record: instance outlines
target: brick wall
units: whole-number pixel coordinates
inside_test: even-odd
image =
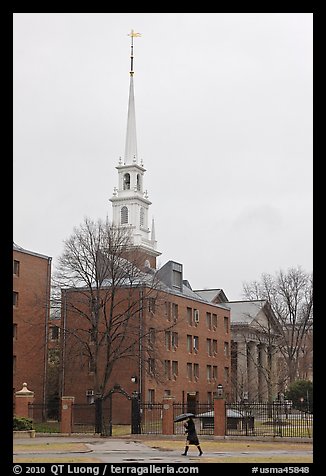
[[[115,365],[106,388],[107,392],[117,383],[128,393],[141,390],[143,400],[147,402],[149,398],[149,390],[154,391],[154,401],[160,402],[169,394],[175,397],[175,402],[186,402],[188,394],[196,393],[196,402],[208,402],[209,391],[213,400],[218,383],[222,384],[227,395],[230,387],[229,377],[231,372],[230,357],[231,346],[230,339],[230,311],[222,307],[170,293],[161,293],[154,297],[156,302],[154,313],[150,309],[149,302],[146,302],[142,311],[142,325],[144,333],[150,328],[158,329],[153,346],[156,356],[157,371],[156,378],[148,374],[148,356],[143,345],[142,371],[140,379],[138,345],[135,346],[134,355],[120,360]],[[72,329],[73,333],[66,333],[64,352],[63,395],[74,395],[76,403],[87,403],[86,391],[94,389],[94,374],[89,371],[87,359],[75,336],[77,327],[83,341],[89,327],[89,322],[70,310],[68,304],[66,316],[62,318],[62,323],[68,331]],[[123,396],[116,393],[113,396],[113,423],[130,423],[130,401]],[[170,378],[164,375],[164,361],[178,362],[178,375],[174,377],[171,370]],[[125,331],[135,335],[140,326],[139,313],[136,313],[128,324]],[[166,348],[165,330],[178,334],[177,345]],[[209,357],[207,349],[207,339],[217,340],[217,353]],[[199,321],[188,324],[188,309],[199,311]],[[188,376],[187,364],[198,365],[198,378]],[[188,348],[187,335],[198,338],[198,350]],[[166,302],[178,307],[178,317],[174,323],[172,312],[168,314]],[[205,313],[216,314],[216,326],[209,329]],[[207,365],[217,366],[217,376],[207,379]],[[119,312],[123,314],[123,307],[127,302],[127,294],[123,300],[123,290],[119,297],[121,304]],[[68,293],[68,300],[79,299],[77,291]],[[134,384],[130,378],[137,376],[137,380]],[[104,353],[102,362],[106,359]]]
[[[44,374],[46,354],[46,328],[49,300],[49,286],[51,270],[51,258],[25,251],[20,251],[13,249],[14,268],[13,281],[13,291],[16,295],[16,301],[13,307],[13,325],[14,329],[13,346],[14,363],[13,368],[13,383],[14,391],[21,390],[23,382],[27,382],[28,386],[35,394],[35,403],[43,403],[45,378]]]

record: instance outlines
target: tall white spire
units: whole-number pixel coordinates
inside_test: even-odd
[[[152,222],[152,231],[149,227],[149,219],[148,215],[151,202],[148,198],[147,190],[144,189],[144,175],[146,171],[142,162],[138,163],[136,133],[135,107],[133,77],[134,73],[133,64],[133,38],[141,35],[131,30],[131,57],[130,80],[127,129],[124,161],[120,159],[117,167],[118,173],[118,186],[114,188],[113,195],[110,199],[113,213],[112,222],[114,226],[126,227],[130,230],[133,244],[139,248],[149,260],[152,268],[156,268],[156,257],[161,254],[157,249],[157,243],[155,236],[154,219]]]
[[[131,73],[130,77],[129,100],[128,109],[127,128],[125,149],[124,162],[126,164],[138,163],[137,150],[136,125],[135,110],[134,91],[133,80],[133,76]]]
[[[127,166],[127,164],[138,163],[137,148],[136,125],[135,106],[134,93],[133,74],[134,76],[133,61],[134,57],[133,52],[133,38],[141,36],[141,34],[133,31],[135,30],[131,30],[131,34],[127,35],[131,37],[131,56],[130,79],[129,98],[128,109],[127,128],[125,150],[124,162]]]

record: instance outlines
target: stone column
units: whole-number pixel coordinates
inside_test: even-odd
[[[278,385],[277,365],[278,352],[277,348],[274,344],[272,347],[271,356],[271,366],[272,392],[273,396],[277,396],[278,390],[279,392]]]
[[[262,402],[266,402],[268,399],[268,385],[267,380],[269,376],[267,365],[268,365],[267,358],[267,345],[265,344],[260,344],[259,349],[259,400]]]
[[[30,391],[27,387],[27,383],[23,383],[23,388],[15,393],[15,416],[29,418],[29,410],[28,405],[34,401],[34,392]],[[31,417],[32,419],[32,414]]]
[[[244,395],[248,393],[248,379],[247,356],[247,345],[245,341],[238,341],[237,344],[237,388],[237,394],[239,399],[243,399]]]
[[[223,398],[218,398],[218,397],[214,399],[214,436],[225,436],[226,430],[226,418],[225,399]]]
[[[247,356],[248,358],[248,400],[252,402],[258,401],[258,368],[259,364],[258,359],[258,350],[256,342],[252,341],[248,343],[248,349],[249,351]]]
[[[163,404],[162,425],[162,434],[165,435],[173,435],[174,433],[174,414],[173,409],[174,397],[164,397],[162,402]]]
[[[70,434],[72,433],[73,425],[73,413],[72,415],[73,408],[72,408],[75,398],[76,397],[68,396],[65,396],[61,397],[61,411],[60,432],[62,433],[66,433]]]

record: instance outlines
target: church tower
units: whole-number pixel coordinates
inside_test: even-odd
[[[153,219],[149,229],[149,222],[148,213],[151,202],[148,198],[147,190],[144,190],[144,177],[146,170],[143,165],[143,161],[138,158],[137,146],[134,89],[133,76],[134,78],[133,62],[133,39],[141,35],[131,30],[131,60],[130,79],[129,96],[125,153],[122,161],[121,156],[117,168],[118,172],[118,187],[114,188],[113,195],[110,199],[113,208],[112,221],[114,226],[128,227],[131,232],[133,243],[140,251],[144,253],[144,262],[152,268],[156,268],[156,259],[161,253],[157,251],[157,242],[155,238],[154,223]]]

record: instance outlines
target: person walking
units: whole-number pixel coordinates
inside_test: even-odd
[[[186,444],[185,448],[184,453],[181,454],[186,457],[190,445],[195,445],[199,451],[199,455],[197,456],[201,456],[203,453],[201,449],[194,422],[192,418],[190,417],[189,417],[184,425],[185,427],[185,431],[187,435]]]

